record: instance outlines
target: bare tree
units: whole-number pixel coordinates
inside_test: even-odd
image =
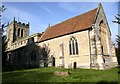
[[[7,9],[4,5],[0,7],[0,36],[2,41],[1,42],[2,46],[1,44],[2,50],[1,48],[2,52],[1,50],[2,54],[2,59],[1,57],[2,61],[2,64],[5,64],[6,56],[5,49],[6,51],[6,43],[7,45],[6,39],[6,35],[3,35],[4,31],[5,33],[5,28],[9,25],[4,24],[6,23],[2,24],[1,20],[2,22],[2,13]]]
[[[3,5],[4,6],[0,7],[0,29],[1,37],[5,31],[4,29],[8,26],[4,23],[3,25],[2,23],[1,19],[2,21],[2,14],[7,8]]]
[[[112,22],[120,24],[120,14],[116,14],[118,15],[116,16],[115,17],[116,20]]]
[[[46,65],[47,67],[50,60],[50,51],[49,47],[45,44],[43,44],[42,53],[45,63],[45,67]]]

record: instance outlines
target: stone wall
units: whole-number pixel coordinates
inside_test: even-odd
[[[60,45],[63,44],[63,48],[64,54],[63,52],[64,63],[64,67],[67,68],[73,68],[73,65],[75,61],[77,65],[77,68],[83,67],[88,68],[90,68],[90,53],[89,42],[89,38],[88,31],[90,30],[86,30],[84,31],[78,32],[71,34],[56,38],[44,41],[45,42],[40,42],[38,45],[42,47],[43,47],[44,44],[46,44],[50,50],[50,55],[48,56],[52,56],[55,57],[55,67],[59,67],[60,65]],[[71,35],[72,36],[73,36],[77,39],[78,43],[78,51],[79,49],[78,54],[79,55],[70,55],[69,47],[69,43]]]
[[[41,57],[41,50],[42,52],[41,48],[39,48],[34,42],[33,44],[21,47],[11,51],[7,52],[7,56],[8,56],[7,60],[7,64],[14,67],[42,67],[43,66],[44,68],[44,60],[47,58]],[[43,60],[43,62],[40,61]]]

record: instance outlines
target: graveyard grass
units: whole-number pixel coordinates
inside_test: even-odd
[[[2,75],[2,81],[3,83],[8,82],[110,82],[108,83],[113,82],[118,82],[119,79],[118,74],[119,74],[118,72],[120,68],[115,68],[108,70],[101,70],[85,69],[77,69],[75,70],[71,69],[57,68],[51,67],[47,67],[45,68],[41,68],[27,69],[21,70],[11,71],[3,72]],[[72,74],[71,75],[64,77],[66,76],[55,76],[53,73],[56,71],[68,71]]]

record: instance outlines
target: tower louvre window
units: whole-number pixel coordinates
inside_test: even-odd
[[[21,37],[23,37],[23,28],[21,31]]]
[[[20,27],[18,30],[18,36],[20,36]]]

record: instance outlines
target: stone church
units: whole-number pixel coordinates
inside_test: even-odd
[[[7,32],[7,40],[8,44],[6,52],[8,53],[8,59],[10,64],[17,65],[22,65],[27,66],[25,65],[37,66],[41,67],[50,66],[68,68],[86,68],[91,69],[89,68],[100,69],[105,69],[117,66],[117,61],[114,44],[113,43],[111,39],[111,34],[109,26],[102,6],[103,5],[99,4],[98,7],[83,14],[74,17],[55,25],[51,26],[50,26],[46,29],[44,33],[39,33],[29,36],[29,24],[25,24],[19,23],[14,20],[8,27]]]

